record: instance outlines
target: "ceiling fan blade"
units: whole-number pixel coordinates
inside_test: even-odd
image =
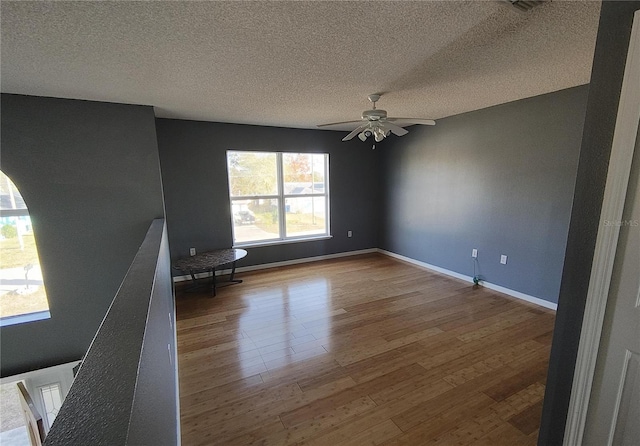
[[[343,141],[347,141],[351,139],[366,128],[368,127],[368,123],[366,123],[361,125],[351,132],[346,136],[341,140]]]
[[[387,121],[381,122],[381,127],[385,128],[386,130],[390,130],[391,132],[397,136],[402,136],[408,133],[408,131],[401,127],[397,125],[392,123]]]
[[[325,127],[342,125],[351,124],[355,124],[360,123],[362,122],[361,118],[360,120],[349,121],[339,122],[329,123],[325,124],[321,124],[317,125],[318,128],[322,128]]]
[[[387,121],[396,122],[402,122],[404,126],[405,125],[419,124],[422,125],[434,125],[437,123],[433,120],[428,119],[412,118],[387,118]]]

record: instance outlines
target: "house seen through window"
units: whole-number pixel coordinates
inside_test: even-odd
[[[301,240],[329,236],[329,192],[328,187],[329,169],[328,154],[316,153],[300,153],[227,151],[227,160],[234,245],[281,242],[293,240]]]
[[[33,228],[27,207],[21,194],[10,178],[0,171],[0,323],[15,323],[50,317],[48,313],[49,308],[41,271]],[[32,318],[18,318],[24,315],[33,315]]]

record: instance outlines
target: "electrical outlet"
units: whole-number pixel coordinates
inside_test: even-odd
[[[190,247],[189,253],[190,251],[190,256],[195,256],[196,254],[196,250],[193,246],[191,249]]]
[[[347,233],[348,238],[351,238],[352,236],[352,232],[350,229]]]
[[[505,255],[501,255],[500,262],[501,264],[505,264],[506,266],[507,262],[507,256]]]
[[[478,256],[478,250],[476,249],[472,249],[472,258],[477,258]]]

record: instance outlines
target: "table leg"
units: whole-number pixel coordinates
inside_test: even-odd
[[[194,270],[189,270],[189,274],[191,278],[192,282],[192,285],[186,288],[185,291],[188,292],[196,292],[200,287],[201,289],[201,285],[198,285],[196,276],[194,275],[196,274]]]
[[[216,294],[216,273],[215,266],[212,270],[212,285],[213,295],[215,298]]]
[[[232,270],[230,275],[229,282],[237,283],[241,283],[244,282],[240,279],[236,279],[234,280],[235,271],[236,267],[236,262],[235,260],[232,264]]]

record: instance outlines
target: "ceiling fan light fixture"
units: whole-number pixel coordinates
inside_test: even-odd
[[[379,127],[375,127],[374,130],[374,137],[376,142],[380,142],[381,141],[385,138],[385,134],[383,130]]]
[[[546,0],[502,0],[512,5],[513,7],[522,12],[527,12],[535,7],[540,5]]]

